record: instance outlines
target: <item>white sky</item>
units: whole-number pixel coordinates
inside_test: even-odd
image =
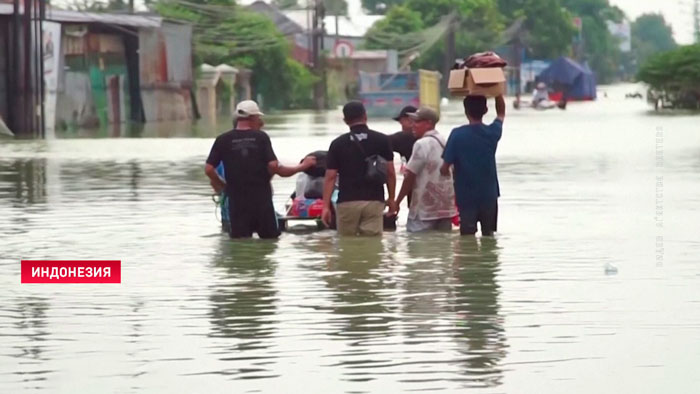
[[[693,42],[693,0],[610,0],[610,3],[617,6],[625,11],[632,21],[641,14],[651,12],[661,12],[673,28],[676,40],[682,44],[688,44]]]

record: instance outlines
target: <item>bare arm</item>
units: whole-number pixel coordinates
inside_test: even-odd
[[[504,121],[506,114],[506,105],[504,97],[502,95],[495,98],[495,99],[497,118],[498,119],[502,122]]]
[[[441,165],[440,171],[441,175],[445,176],[449,176],[450,174],[450,166],[452,165],[446,162],[443,162],[442,167]]]
[[[331,199],[335,185],[337,177],[338,169],[327,169],[325,173],[323,200],[322,221],[326,226],[330,227],[332,219],[331,206]]]
[[[323,200],[324,208],[331,208],[331,197],[335,186],[338,170],[333,170],[327,169],[325,173]]]
[[[395,167],[394,169],[393,161],[387,161],[387,181],[388,197],[390,201],[395,201],[396,178]]]
[[[293,166],[286,166],[282,165],[277,161],[272,161],[268,163],[268,172],[272,175],[278,174],[282,177],[290,177],[315,165],[316,161],[315,157],[307,156],[299,165]]]
[[[407,170],[405,174],[399,194],[396,200],[397,207],[400,205],[404,198],[410,194],[414,188],[416,176],[414,173],[409,170]]]
[[[210,183],[212,187],[216,193],[220,193],[225,187],[225,183],[220,179],[216,171],[215,167],[210,164],[205,164],[205,174],[210,178]]]

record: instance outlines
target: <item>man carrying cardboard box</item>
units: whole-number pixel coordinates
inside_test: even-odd
[[[502,127],[506,111],[505,101],[502,95],[495,98],[497,117],[491,125],[486,125],[482,122],[483,116],[488,112],[486,96],[466,96],[463,102],[469,124],[454,129],[448,139],[443,156],[444,161],[440,170],[443,175],[450,175],[450,166],[454,165],[454,185],[457,204],[460,216],[460,231],[462,235],[474,235],[477,230],[477,222],[480,222],[482,236],[492,236],[497,229],[498,199],[500,194],[495,157],[497,146],[502,134]]]
[[[471,55],[462,62],[458,62],[450,72],[448,83],[448,88],[453,95],[462,96],[472,95],[476,96],[495,97],[505,95],[506,85],[506,78],[503,69],[508,64],[494,52],[484,52]]]

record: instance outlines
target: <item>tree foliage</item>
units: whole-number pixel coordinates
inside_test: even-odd
[[[399,51],[408,49],[416,45],[415,38],[415,33],[420,32],[424,27],[422,19],[419,13],[404,6],[395,6],[387,13],[385,18],[378,21],[368,30],[365,37],[367,42],[366,47],[369,49],[384,49],[390,47]]]
[[[573,37],[576,32],[572,22],[573,18],[570,12],[562,6],[560,0],[498,0],[499,8],[510,24],[524,17],[522,38],[531,58],[554,58],[567,53],[571,45]]]
[[[700,43],[695,45],[683,46],[673,50],[652,55],[641,67],[636,78],[650,85],[653,90],[671,97],[675,107],[699,109],[700,105]]]
[[[582,18],[582,53],[577,54],[583,57],[583,60],[588,62],[591,68],[595,72],[599,82],[610,82],[614,77],[622,60],[622,55],[616,39],[608,29],[607,21],[618,23],[624,19],[624,13],[618,8],[610,5],[608,0],[563,0],[563,4],[573,15]]]
[[[670,51],[658,53],[652,56],[641,66],[637,76],[639,80],[644,82],[655,88],[663,89],[670,87],[683,87],[700,92],[700,44],[682,46]]]
[[[156,10],[164,17],[192,23],[194,30],[193,34],[195,66],[205,63],[216,65],[223,63],[253,70],[252,85],[255,95],[261,95],[267,108],[297,108],[310,107],[312,103],[312,86],[316,79],[304,66],[291,59],[289,44],[270,19],[263,15],[249,11],[235,5],[232,0],[193,0],[178,2],[171,0],[163,0],[156,4]]]
[[[415,64],[416,66],[440,70],[444,69],[446,47],[444,41],[434,35],[443,35],[448,26],[444,18],[452,13],[455,17],[455,38],[456,56],[461,57],[490,47],[497,41],[504,26],[502,17],[492,0],[409,0],[400,6],[395,6],[390,9],[385,19],[379,21],[367,32],[367,44],[368,48],[384,48],[397,49],[401,52],[410,48],[423,51]],[[421,42],[435,43],[435,45],[420,45]]]
[[[673,37],[673,32],[671,26],[667,24],[665,18],[660,14],[645,14],[638,17],[632,24],[631,28],[633,52],[638,64],[642,64],[653,54],[674,49],[677,45]]]

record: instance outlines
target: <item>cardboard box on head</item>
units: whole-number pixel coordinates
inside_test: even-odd
[[[487,97],[496,97],[505,94],[506,88],[506,78],[503,69],[499,68],[473,68],[469,69],[466,68],[462,69],[451,70],[448,82],[448,88],[452,94],[456,96],[479,95]]]

